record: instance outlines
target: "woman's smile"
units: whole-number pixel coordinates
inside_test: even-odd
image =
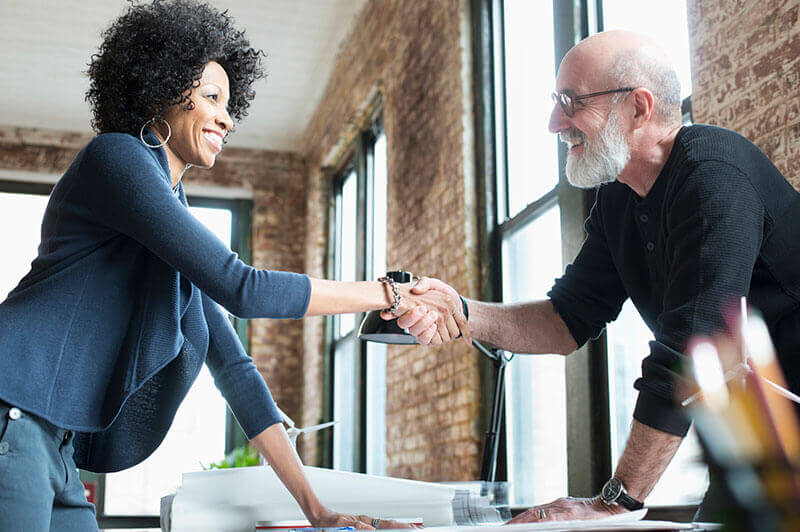
[[[223,141],[224,137],[223,133],[216,130],[204,129],[202,135],[214,149],[218,154],[222,149]]]

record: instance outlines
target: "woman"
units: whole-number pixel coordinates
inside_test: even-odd
[[[262,77],[261,58],[224,12],[187,0],[133,6],[108,29],[88,71],[91,83],[87,96],[99,135],[81,150],[52,193],[43,221],[39,254],[28,273],[0,307],[0,530],[96,530],[93,507],[86,501],[75,466],[98,472],[120,471],[141,462],[160,444],[178,407],[204,362],[208,364],[216,382],[249,438],[270,463],[314,526],[388,527],[400,524],[341,514],[322,506],[310,487],[266,385],[238,341],[220,305],[241,317],[289,318],[390,308],[396,316],[410,311],[424,317],[412,330],[424,343],[445,341],[467,329],[456,298],[441,293],[411,294],[409,286],[376,281],[349,283],[310,279],[305,275],[252,269],[237,258],[188,212],[181,177],[189,166],[211,167],[235,121],[246,115],[254,81]]]

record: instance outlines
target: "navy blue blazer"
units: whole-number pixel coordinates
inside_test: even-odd
[[[43,220],[41,242],[30,271],[0,305],[0,399],[76,433],[76,462],[80,468],[101,472],[119,471],[145,460],[161,443],[179,405],[205,362],[249,439],[281,419],[267,386],[243,348],[220,305],[241,318],[300,318],[305,314],[310,296],[310,280],[304,275],[255,269],[244,263],[189,213],[182,185],[172,190],[165,150],[147,148],[134,135],[113,133],[97,135],[77,156],[53,190]],[[145,139],[154,144],[159,141],[149,131]]]

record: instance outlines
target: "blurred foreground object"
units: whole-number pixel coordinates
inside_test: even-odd
[[[786,389],[785,379],[777,361],[767,326],[758,314],[747,311],[744,300],[734,336],[692,339],[689,349],[695,379],[700,391],[682,402],[690,405],[696,428],[704,448],[712,478],[712,486],[704,503],[704,513],[725,524],[727,530],[800,531],[800,425],[793,401],[797,396]]]

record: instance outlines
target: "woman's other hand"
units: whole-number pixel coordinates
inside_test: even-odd
[[[385,319],[398,318],[398,326],[407,330],[423,345],[445,343],[461,335],[467,343],[471,343],[471,335],[459,295],[452,287],[436,279],[423,277],[416,283],[409,283],[398,286],[401,296],[401,303],[395,315],[384,311],[381,316]]]
[[[328,510],[312,522],[312,526],[319,528],[353,527],[360,530],[389,529],[405,529],[418,528],[417,526],[392,520],[375,518],[365,515],[356,515],[342,514]]]

